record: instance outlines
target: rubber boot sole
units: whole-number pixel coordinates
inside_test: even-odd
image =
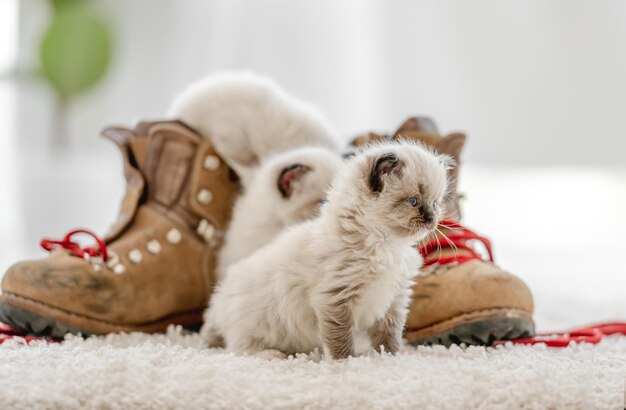
[[[9,293],[0,294],[0,321],[16,329],[29,334],[59,338],[68,333],[81,334],[85,336],[110,333],[133,332],[155,333],[165,331],[170,324],[180,325],[186,328],[198,329],[202,322],[202,315],[204,308],[200,308],[190,311],[175,313],[151,322],[136,324],[124,324],[104,321],[67,311],[33,300]]]
[[[60,338],[69,333],[87,335],[127,332],[142,332],[151,333],[162,332],[171,324],[179,324],[186,328],[198,329],[202,322],[202,309],[174,314],[152,322],[132,325],[120,324],[98,320],[63,310],[13,294],[0,294],[0,321],[25,333],[56,338]],[[518,338],[535,336],[534,322],[528,313],[520,310],[501,308],[503,309],[490,309],[461,315],[418,330],[406,329],[405,338],[413,345],[425,345],[439,344],[447,346],[463,343],[467,345],[489,345],[498,340],[510,340]]]
[[[531,316],[527,312],[516,309],[496,308],[464,314],[432,325],[422,329],[412,330],[408,328],[405,332],[405,337],[412,345],[429,345],[438,344],[448,346],[455,344],[478,345],[491,345],[494,341],[509,340],[535,336],[535,326]]]

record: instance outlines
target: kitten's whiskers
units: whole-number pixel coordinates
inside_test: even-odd
[[[457,256],[458,254],[458,248],[454,242],[449,238],[437,227],[435,227],[436,232],[442,237],[445,239],[448,244],[454,251],[454,256]],[[438,242],[438,246],[440,246],[439,244]]]

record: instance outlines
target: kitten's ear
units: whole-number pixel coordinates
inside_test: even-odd
[[[299,163],[294,163],[296,164],[291,164],[282,169],[280,174],[278,178],[277,185],[279,191],[284,198],[290,198],[297,184],[302,178],[305,174],[312,170],[311,168]]]
[[[382,192],[383,188],[383,177],[392,173],[399,173],[402,163],[401,161],[395,153],[390,152],[375,158],[371,167],[369,177],[369,186],[372,192],[377,193]]]
[[[456,162],[454,158],[449,155],[438,155],[438,159],[441,164],[445,167],[446,171],[450,171],[452,169],[456,166]]]

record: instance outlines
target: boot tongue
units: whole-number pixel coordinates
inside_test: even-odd
[[[208,142],[204,141],[200,136],[181,124],[168,123],[166,124],[158,124],[150,129],[144,172],[148,186],[148,203],[153,207],[170,218],[174,218],[192,228],[198,224],[201,216],[207,218],[213,215],[207,207],[213,199],[210,191],[205,189],[207,202],[202,204],[192,203],[191,195],[192,185],[199,185],[198,156],[207,149]],[[194,190],[200,190],[197,186]]]
[[[208,138],[204,138],[185,124],[179,121],[156,122],[149,129],[143,171],[147,183],[146,204],[167,218],[194,231],[199,229],[206,240],[215,238],[208,238],[212,232],[223,233],[230,218],[234,200],[239,190],[239,185],[237,177],[217,153]]]
[[[147,149],[148,153],[144,173],[148,183],[148,199],[166,208],[170,208],[182,198],[182,194],[188,184],[184,183],[189,179],[190,165],[201,138],[191,133],[184,133],[167,125],[158,125],[150,134]]]

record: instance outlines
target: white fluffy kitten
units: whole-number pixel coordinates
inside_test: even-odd
[[[343,160],[337,152],[322,148],[306,147],[278,154],[265,160],[253,174],[248,186],[242,196],[237,200],[223,246],[220,251],[217,270],[218,281],[222,280],[228,266],[251,254],[255,250],[268,243],[286,227],[318,215],[321,203],[325,198],[327,190],[335,173],[342,166]]]
[[[322,115],[312,107],[291,97],[266,78],[247,73],[225,73],[206,78],[190,86],[176,97],[170,109],[169,115],[181,120],[189,125],[206,137],[212,140],[216,149],[240,177],[244,186],[247,186],[252,168],[257,165],[269,154],[303,146],[317,146],[340,150],[340,141],[335,132]]]
[[[398,142],[372,146],[348,161],[334,181],[319,217],[287,229],[271,243],[230,267],[227,276],[212,296],[203,335],[210,346],[222,345],[238,354],[256,354],[279,357],[323,347],[326,358],[339,359],[354,354],[354,337],[366,333],[376,348],[383,346],[385,351],[396,352],[400,344],[414,277],[422,262],[415,245],[435,228],[441,216],[441,203],[447,188],[446,174],[448,159],[411,142]]]

